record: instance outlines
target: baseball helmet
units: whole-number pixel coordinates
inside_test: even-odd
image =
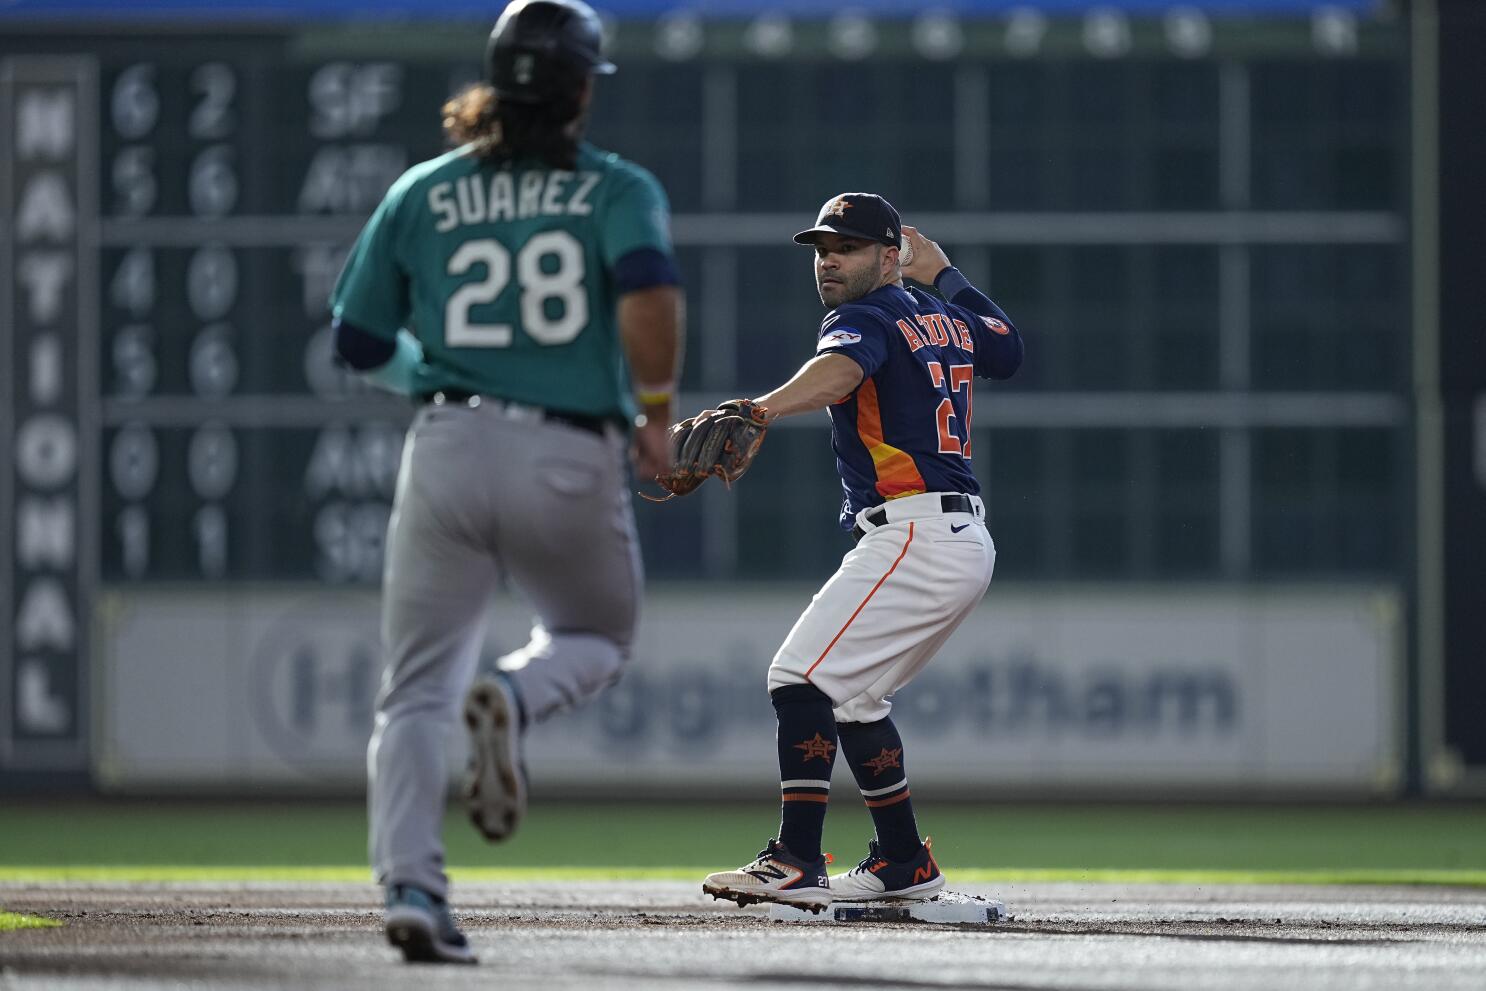
[[[485,57],[486,76],[500,98],[513,103],[538,104],[573,96],[590,73],[611,75],[617,68],[601,55],[601,23],[595,12],[580,0],[515,0],[506,7],[489,36]]]

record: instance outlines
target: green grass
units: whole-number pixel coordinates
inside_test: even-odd
[[[0,933],[21,929],[36,928],[48,928],[60,926],[63,924],[56,920],[40,917],[15,913],[0,911]]]
[[[1234,882],[1251,881],[1486,884],[1486,807],[1475,805],[1301,806],[1157,805],[965,805],[924,803],[919,819],[945,869],[963,881],[1084,880]],[[65,878],[126,881],[242,879],[367,880],[364,807],[359,803],[7,802],[0,810],[0,881]],[[777,812],[768,805],[582,804],[536,803],[516,839],[500,846],[486,846],[456,812],[446,820],[447,860],[455,877],[470,880],[593,878],[695,879],[699,872],[735,866],[756,852],[777,827]],[[871,820],[855,805],[831,810],[825,846],[836,853],[838,865],[863,856]]]
[[[1394,884],[1486,887],[1486,871],[1420,871],[1416,870],[1290,871],[1050,870],[1022,869],[993,870],[950,867],[953,880],[966,883],[1008,884],[1043,882],[1105,882],[1129,884]],[[119,884],[285,882],[372,883],[366,867],[298,867],[222,865],[190,867],[158,866],[74,867],[0,867],[0,883],[42,883],[62,881]],[[455,882],[652,881],[695,882],[720,865],[714,864],[692,867],[632,868],[570,867],[454,868],[449,872]]]

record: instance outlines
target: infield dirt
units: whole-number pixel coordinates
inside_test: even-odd
[[[797,924],[770,922],[764,908],[741,909],[703,897],[697,884],[678,882],[466,884],[455,892],[455,907],[481,958],[480,967],[408,967],[382,939],[376,889],[368,884],[101,885],[76,883],[0,884],[0,909],[60,919],[61,928],[0,933],[0,988],[353,988],[458,987],[587,988],[783,988],[868,987],[1084,990],[1123,989],[1481,989],[1486,979],[1486,890],[1475,888],[1041,884],[952,887],[1006,901],[1011,919],[991,926],[960,927],[913,924]]]

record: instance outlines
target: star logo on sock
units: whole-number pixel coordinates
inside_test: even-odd
[[[837,744],[823,738],[819,732],[813,738],[794,745],[794,749],[801,749],[804,753],[802,760],[808,761],[812,759],[819,758],[830,761]]]
[[[902,748],[891,749],[883,748],[879,756],[864,762],[864,766],[872,770],[875,777],[891,768],[902,768],[901,762]]]

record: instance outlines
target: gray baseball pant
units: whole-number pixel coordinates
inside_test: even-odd
[[[476,405],[422,406],[407,434],[387,540],[383,588],[383,638],[386,662],[368,754],[371,859],[378,884],[412,884],[443,897],[448,890],[440,835],[449,775],[447,746],[478,664],[490,598],[504,576],[525,594],[538,616],[530,643],[503,659],[533,724],[587,701],[618,679],[634,635],[642,573],[626,476],[627,438],[615,427],[602,436],[541,417],[533,410],[486,401]]]

